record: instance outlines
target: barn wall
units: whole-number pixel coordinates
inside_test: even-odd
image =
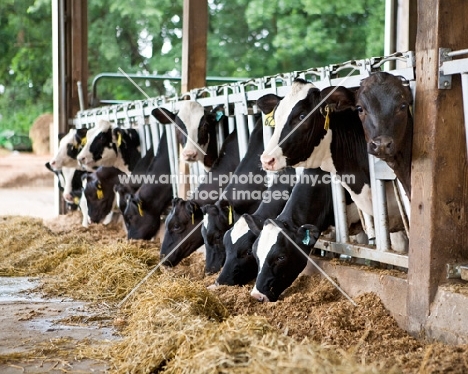
[[[468,15],[468,8],[463,0],[427,0],[419,2],[418,30],[416,44],[416,87],[414,136],[413,145],[411,221],[408,281],[409,285],[408,300],[408,329],[416,335],[424,330],[439,285],[447,281],[446,264],[459,263],[468,260],[467,247],[467,193],[468,183],[463,111],[461,96],[460,77],[454,77],[451,90],[438,89],[439,48],[461,49],[468,47],[468,26],[466,22]]]

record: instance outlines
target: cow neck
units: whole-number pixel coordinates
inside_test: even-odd
[[[213,198],[203,199],[195,198],[191,199],[201,207],[206,204],[214,204],[218,199],[227,183],[226,178],[220,178],[221,175],[229,175],[234,172],[239,163],[239,152],[237,135],[237,131],[235,129],[224,141],[218,156],[213,165],[209,173],[206,177],[206,182],[201,183],[197,188],[198,194],[205,192]],[[209,194],[213,191],[217,193]]]
[[[171,191],[173,190],[169,178],[167,183],[146,183],[141,186],[137,193],[138,197],[157,211],[162,210],[170,201],[172,197]],[[145,174],[149,176],[153,176],[156,178],[163,176],[170,177],[171,170],[170,169],[169,156],[166,132],[163,127],[163,132],[161,137],[156,155],[153,158]]]
[[[307,223],[316,225],[320,231],[325,230],[329,225],[333,224],[333,211],[331,187],[329,184],[319,183],[307,183],[307,179],[304,179],[304,183],[298,182],[294,187],[290,198],[287,202],[282,212],[277,218],[281,222],[288,224],[293,231],[302,225]],[[312,177],[310,179],[315,178],[319,181],[326,173],[319,169],[304,169],[304,175]],[[308,206],[308,210],[303,208]]]
[[[253,214],[257,217],[264,220],[268,218],[275,218],[282,210],[288,200],[283,198],[283,194],[287,192],[289,197],[293,188],[293,184],[289,183],[296,173],[296,169],[289,167],[278,176],[278,180],[269,187],[268,190],[271,199],[273,194],[280,194],[282,198],[272,199],[269,203],[262,201],[257,209]],[[284,175],[288,177],[286,183],[281,183],[280,176]]]
[[[251,134],[248,145],[247,150],[245,155],[233,173],[236,177],[231,179],[230,183],[225,187],[223,197],[228,200],[230,204],[234,209],[237,214],[242,214],[247,213],[251,214],[260,206],[261,199],[251,199],[250,192],[256,191],[257,196],[267,189],[266,183],[256,183],[254,178],[248,178],[250,174],[254,176],[259,174],[263,180],[267,172],[261,168],[260,155],[264,152],[263,131],[263,125],[261,120],[257,121],[254,129]],[[240,183],[240,176],[247,176],[248,183]],[[239,191],[247,192],[247,194],[240,195]]]

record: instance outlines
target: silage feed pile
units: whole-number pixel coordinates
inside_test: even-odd
[[[112,373],[340,373],[468,373],[468,347],[425,343],[414,339],[400,329],[375,294],[364,294],[354,299],[359,306],[354,306],[326,281],[317,277],[300,277],[277,303],[261,304],[250,298],[250,287],[219,287],[212,292],[205,287],[212,284],[216,276],[203,277],[203,255],[195,253],[173,270],[159,269],[131,295],[119,309],[118,304],[157,265],[159,248],[157,242],[127,241],[119,226],[94,225],[87,229],[80,228],[78,220],[72,224],[61,217],[45,226],[38,220],[15,217],[0,217],[0,275],[7,276],[21,275],[42,276],[41,292],[51,296],[63,296],[96,303],[108,309],[109,322],[121,338],[111,342],[103,341],[77,345],[76,357],[106,360]]]

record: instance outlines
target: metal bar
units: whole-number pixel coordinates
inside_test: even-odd
[[[463,58],[465,59],[459,59],[455,60],[445,61],[442,64],[441,71],[442,71],[444,75],[450,75],[467,73],[468,71],[468,58]]]
[[[468,54],[468,49],[463,49],[461,50],[449,52],[448,51],[447,56],[454,57],[454,56],[458,56],[466,54]]]
[[[462,95],[464,112],[465,128],[465,133],[467,149],[468,152],[468,73],[463,73],[462,75],[461,73],[462,91]]]
[[[402,255],[392,251],[382,252],[375,249],[369,246],[359,245],[355,245],[347,243],[337,243],[321,239],[320,239],[315,243],[315,248],[327,251],[357,258],[366,259],[404,268],[408,268],[408,255]]]
[[[388,227],[388,219],[386,203],[385,186],[385,182],[375,177],[375,165],[374,156],[369,155],[369,166],[371,185],[372,200],[374,217],[375,222],[374,226],[376,230],[376,246],[379,251],[387,251],[391,248]]]
[[[333,182],[333,178],[332,177],[331,188],[332,188],[333,204],[335,220],[336,236],[336,240],[341,243],[345,243],[349,242],[349,237],[347,221],[346,212],[346,200],[344,190],[341,184]]]
[[[406,210],[404,206],[402,201],[400,191],[397,184],[398,182],[397,180],[393,180],[392,183],[398,207],[403,223],[407,237],[409,238],[409,225],[408,218],[406,214]]]

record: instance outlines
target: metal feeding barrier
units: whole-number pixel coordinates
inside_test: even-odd
[[[151,115],[151,111],[157,107],[162,107],[177,113],[183,100],[195,100],[208,109],[222,106],[229,123],[229,131],[237,128],[240,158],[244,156],[247,147],[249,136],[254,127],[255,115],[259,113],[256,102],[262,96],[273,93],[279,96],[286,96],[295,78],[301,78],[311,82],[320,89],[330,86],[358,87],[361,81],[374,71],[380,71],[386,62],[397,61],[404,67],[387,72],[403,77],[409,81],[414,95],[415,83],[415,62],[414,53],[410,51],[383,57],[355,60],[323,67],[291,72],[191,90],[182,96],[168,97],[158,97],[80,111],[72,121],[76,128],[93,127],[99,120],[104,119],[120,126],[138,128],[140,133],[143,153],[152,146],[156,152],[163,126]],[[354,259],[364,259],[403,268],[408,268],[408,257],[406,253],[399,253],[391,249],[386,193],[390,188],[396,194],[407,235],[409,228],[409,202],[394,174],[385,162],[369,156],[371,184],[374,216],[361,214],[361,221],[369,239],[369,244],[360,244],[352,243],[348,231],[344,188],[332,182],[336,235],[334,240],[319,239],[315,247],[327,252],[348,256]],[[176,139],[174,126],[166,126],[167,138],[169,143],[171,174],[179,176],[178,145]],[[190,165],[190,173],[197,175],[204,173],[204,169],[196,165]],[[264,127],[264,140],[266,143],[271,135],[271,128]],[[219,146],[227,134],[222,134],[219,129],[218,136]],[[173,192],[176,197],[179,192],[177,183],[173,183]],[[190,188],[196,188],[196,183],[191,183]]]

